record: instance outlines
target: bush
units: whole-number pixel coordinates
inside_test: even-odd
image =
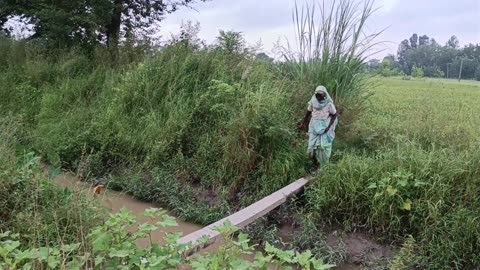
[[[424,76],[424,72],[422,68],[420,67],[416,67],[415,65],[412,69],[412,76],[415,78],[423,78]]]
[[[441,78],[445,77],[445,73],[437,67],[435,66],[431,66],[429,67],[425,67],[424,70],[424,75],[427,77]]]
[[[176,243],[181,235],[174,233],[167,233],[163,239],[166,244],[160,245],[152,241],[151,234],[161,228],[173,227],[177,225],[175,219],[165,214],[167,212],[151,208],[144,211],[143,215],[151,220],[142,224],[137,224],[135,218],[125,209],[111,216],[105,223],[94,228],[88,234],[89,245],[87,249],[80,243],[62,242],[62,245],[44,246],[37,248],[23,248],[17,239],[19,235],[8,232],[0,233],[0,255],[4,260],[0,261],[0,267],[7,269],[66,269],[84,269],[86,264],[91,269],[112,269],[121,266],[126,269],[171,269],[181,267],[187,267],[193,269],[243,269],[247,270],[264,269],[269,265],[273,265],[278,269],[295,265],[304,269],[329,269],[335,266],[324,264],[321,260],[314,258],[310,251],[299,253],[292,250],[280,250],[266,242],[265,249],[265,254],[256,251],[254,259],[250,261],[242,258],[252,254],[254,247],[247,235],[240,233],[236,239],[232,236],[239,230],[228,222],[214,229],[224,235],[224,241],[216,250],[203,255],[185,256],[193,246]],[[138,247],[138,240],[147,241],[147,247]],[[135,233],[130,233],[126,230],[135,225]]]
[[[19,145],[15,135],[17,122],[0,117],[0,149],[2,153],[0,160],[0,231],[14,231],[22,235],[21,242],[30,246],[49,245],[57,245],[66,241],[83,241],[86,232],[101,221],[99,210],[94,210],[96,205],[83,194],[65,190],[57,186],[50,180],[45,178],[38,159],[33,153],[15,154],[15,148]]]

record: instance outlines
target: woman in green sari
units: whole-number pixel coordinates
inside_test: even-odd
[[[315,90],[315,92],[308,104],[307,112],[303,120],[298,127],[302,130],[305,130],[308,122],[308,132],[309,136],[307,152],[312,159],[317,167],[327,164],[331,156],[332,146],[335,136],[335,129],[338,122],[337,113],[334,103],[327,90],[324,86],[318,86]]]

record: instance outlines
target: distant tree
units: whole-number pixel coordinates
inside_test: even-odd
[[[222,49],[231,54],[241,54],[246,52],[246,43],[242,33],[241,32],[229,31],[220,30],[219,35],[217,38],[217,42],[220,49]]]
[[[420,78],[424,77],[424,72],[422,68],[420,67],[413,66],[412,71],[412,76],[416,78]]]
[[[174,12],[181,6],[187,6],[193,2],[206,0],[152,0],[148,1],[142,0],[70,0],[66,1],[34,0],[26,1],[2,0],[0,6],[0,28],[4,28],[5,22],[13,16],[17,16],[28,19],[34,26],[34,33],[32,38],[43,38],[49,41],[53,41],[60,46],[71,46],[80,44],[105,43],[112,49],[114,59],[115,57],[120,38],[129,36],[138,31],[143,30],[154,23],[162,20],[165,14]]]
[[[256,59],[263,60],[270,62],[273,62],[274,59],[267,54],[263,52],[260,53],[259,52],[256,56]]]
[[[461,55],[464,57],[477,60],[478,61],[480,61],[480,43],[478,44],[469,44],[462,49],[462,51]]]
[[[417,77],[422,69],[423,76],[432,77],[443,77],[446,75],[450,78],[458,78],[461,70],[461,79],[471,79],[476,78],[477,68],[480,63],[480,44],[469,44],[463,48],[459,48],[459,42],[456,36],[452,36],[448,41],[445,46],[440,46],[434,38],[429,38],[426,34],[419,37],[414,33],[408,40],[406,39],[401,42],[397,52],[397,60],[394,64],[393,70],[400,68],[407,74],[413,74],[413,66]],[[382,73],[387,74],[386,63],[382,63]]]
[[[418,44],[418,35],[415,33],[410,37],[409,41],[410,39],[410,47],[413,48],[417,48]]]
[[[427,45],[422,45],[424,46],[419,46],[418,48],[408,51],[407,56],[407,62],[411,65],[413,64],[418,67],[424,67],[431,66],[435,65],[435,63],[437,55],[437,51],[435,46]]]
[[[435,66],[426,66],[428,67],[423,67],[424,72],[424,76],[429,77],[434,77],[438,78],[446,76],[445,75],[445,73],[437,67]]]
[[[430,41],[429,37],[427,35],[423,35],[419,37],[419,46],[428,45],[429,45]]]
[[[370,59],[368,62],[368,70],[371,72],[378,71],[381,67],[380,60],[376,59]]]
[[[448,41],[447,40],[446,46],[453,49],[458,49],[459,47],[459,42],[458,38],[454,35],[452,36],[451,37]]]
[[[479,64],[476,69],[475,74],[475,79],[478,81],[480,81],[480,64]]]
[[[187,21],[186,23],[182,22],[180,29],[180,33],[177,37],[173,37],[172,40],[174,42],[179,42],[185,44],[185,46],[192,47],[190,48],[196,49],[200,48],[202,45],[202,41],[198,36],[199,33],[201,29],[199,21],[194,24],[192,21]]]
[[[407,72],[405,68],[407,63],[406,62],[407,53],[411,48],[408,40],[406,39],[400,43],[400,44],[398,48],[397,55],[398,62],[400,66],[404,69],[405,72]]]
[[[386,77],[393,76],[395,72],[393,70],[395,62],[395,59],[393,55],[388,55],[384,57],[382,62],[381,64],[381,68],[380,73],[381,75]]]
[[[452,64],[452,63],[457,56],[458,54],[458,50],[453,49],[446,46],[436,46],[437,54],[435,61],[436,66],[437,66],[446,74],[450,77],[451,77],[453,73],[451,72]]]
[[[384,57],[382,62],[388,61],[391,62],[391,63],[393,67],[393,63],[395,62],[395,56],[392,54],[388,54],[388,55]]]

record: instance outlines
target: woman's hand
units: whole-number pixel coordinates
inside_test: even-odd
[[[300,130],[304,130],[302,131],[306,130],[307,124],[308,123],[309,123],[311,116],[312,112],[311,111],[307,111],[303,119],[297,126],[297,128]]]
[[[330,120],[329,124],[325,129],[323,134],[324,134],[328,133],[330,129],[334,123],[337,117],[337,115],[335,114],[331,115],[330,116]]]
[[[297,127],[298,129],[304,131],[306,130],[306,125],[303,121],[301,122],[297,125]]]

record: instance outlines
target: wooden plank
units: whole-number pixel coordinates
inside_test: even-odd
[[[228,219],[234,227],[243,228],[261,217],[262,217],[285,202],[288,197],[301,191],[303,187],[307,184],[310,179],[308,178],[301,178],[294,182],[249,206],[231,215],[212,224],[192,233],[181,238],[177,242],[180,244],[193,244],[194,246],[198,246],[198,242],[203,236],[207,236],[209,240],[207,245],[212,243],[221,238],[223,236],[212,228],[222,226]]]

